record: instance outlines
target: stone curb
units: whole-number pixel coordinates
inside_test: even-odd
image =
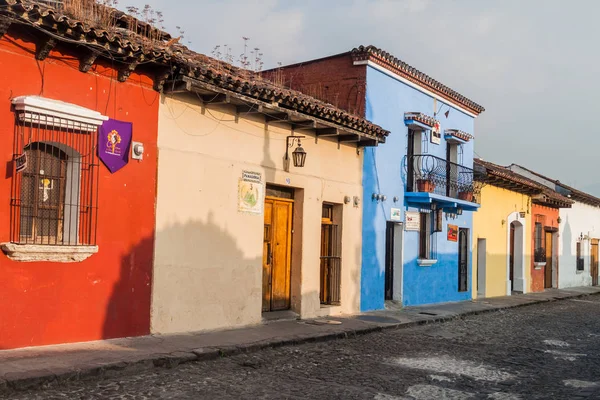
[[[433,318],[426,318],[419,320],[378,325],[339,332],[308,334],[300,335],[287,338],[275,338],[259,342],[219,347],[204,347],[190,351],[178,351],[167,354],[153,354],[143,359],[128,361],[122,361],[72,370],[65,367],[63,371],[40,370],[25,375],[30,376],[17,376],[13,379],[5,377],[0,380],[0,394],[15,391],[20,391],[41,388],[46,388],[79,380],[106,378],[127,374],[132,374],[150,370],[156,368],[174,368],[184,363],[209,361],[245,353],[253,353],[266,349],[352,338],[376,332],[394,329],[402,329],[422,325],[448,322],[463,317],[477,315],[538,304],[591,296],[600,294],[600,293],[583,293],[560,297],[531,300],[523,303],[493,307],[485,309],[474,310]]]

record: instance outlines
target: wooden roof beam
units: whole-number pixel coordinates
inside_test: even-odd
[[[320,137],[337,136],[341,135],[340,134],[340,130],[337,128],[323,128],[319,129],[316,129],[316,135]]]
[[[265,118],[265,122],[268,124],[273,123],[291,123],[290,118],[288,113],[283,112],[281,113],[272,113],[266,114]]]
[[[217,93],[214,95],[199,95],[199,98],[206,104],[218,105],[221,104],[230,104],[231,102],[231,96],[228,94],[223,94]]]

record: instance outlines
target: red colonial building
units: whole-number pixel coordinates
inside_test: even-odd
[[[112,9],[93,9],[92,13],[110,12],[110,26],[104,28],[96,23],[84,23],[66,10],[55,11],[40,1],[0,0],[0,7],[0,186],[0,241],[3,252],[0,256],[0,349],[4,349],[149,334],[156,189],[158,92],[169,71],[164,53],[155,50],[157,44],[168,42],[169,36],[136,21],[136,32],[129,31],[129,40],[116,33],[132,26],[132,19]],[[126,133],[103,129],[110,120],[122,121],[128,129]],[[110,157],[99,158],[104,154],[118,158],[122,168],[109,171]]]

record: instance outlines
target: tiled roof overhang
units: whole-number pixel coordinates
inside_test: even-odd
[[[435,118],[419,112],[407,112],[404,114],[404,118],[405,122],[411,120],[416,121],[429,127],[431,127],[435,126],[436,122],[438,122]]]
[[[479,114],[485,110],[484,107],[478,104],[409,65],[390,54],[374,46],[371,45],[367,46],[360,46],[351,51],[354,61],[371,61],[421,86],[430,90],[448,100],[456,103],[465,108],[474,114]]]
[[[119,80],[124,81],[138,65],[156,70],[155,89],[163,92],[168,81],[170,89],[180,84],[209,93],[223,94],[238,100],[239,105],[261,106],[267,116],[286,112],[290,123],[300,122],[315,129],[318,136],[334,136],[341,142],[355,142],[360,146],[376,145],[385,142],[388,131],[360,117],[355,116],[331,105],[297,91],[285,89],[263,79],[259,75],[191,51],[184,46],[175,44],[167,33],[155,29],[154,36],[157,40],[151,41],[127,28],[136,25],[139,32],[149,26],[115,9],[116,26],[109,30],[102,27],[95,27],[64,14],[39,1],[29,0],[0,0],[0,37],[6,32],[11,24],[18,24],[44,32],[47,42],[41,47],[49,50],[55,46],[54,39],[68,43],[85,45],[88,50],[80,47],[80,52],[89,54],[81,59],[80,69],[86,73],[98,56],[107,58],[120,69]],[[297,128],[304,128],[297,123]]]
[[[546,187],[534,181],[520,175],[504,167],[479,159],[474,159],[474,165],[485,169],[486,173],[485,176],[480,175],[477,179],[484,180],[484,183],[530,196],[533,203],[547,206],[555,208],[571,208],[573,201]]]
[[[460,130],[454,129],[446,129],[444,132],[445,135],[447,140],[455,138],[458,142],[462,143],[465,143],[473,139],[472,135],[466,132]]]
[[[524,169],[535,175],[539,176],[541,178],[554,183],[554,184],[567,190],[570,194],[570,198],[573,200],[593,206],[600,207],[600,198],[594,196],[574,188],[562,183],[558,180],[553,179],[531,170],[520,165],[514,164],[514,165]]]
[[[125,61],[127,56],[138,60],[167,62],[170,57],[170,52],[160,45],[152,45],[151,41],[146,41],[129,29],[130,22],[134,20],[138,32],[153,30],[152,35],[161,41],[167,41],[172,38],[168,33],[152,28],[147,24],[132,17],[118,10],[113,9],[116,26],[110,30],[99,26],[95,27],[67,16],[43,3],[30,0],[0,0],[0,18],[4,26],[13,23],[23,24],[44,31],[49,34],[53,34],[66,41],[74,40],[78,43],[94,46],[108,55],[119,56]],[[7,26],[5,26],[2,33],[6,32]]]

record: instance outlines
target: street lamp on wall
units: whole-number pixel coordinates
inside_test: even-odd
[[[307,153],[301,146],[300,139],[305,138],[305,136],[286,136],[286,148],[285,161],[289,166],[289,148],[293,147],[295,141],[297,140],[298,146],[293,150],[292,155],[293,163],[294,167],[300,168],[304,167],[305,162]]]

